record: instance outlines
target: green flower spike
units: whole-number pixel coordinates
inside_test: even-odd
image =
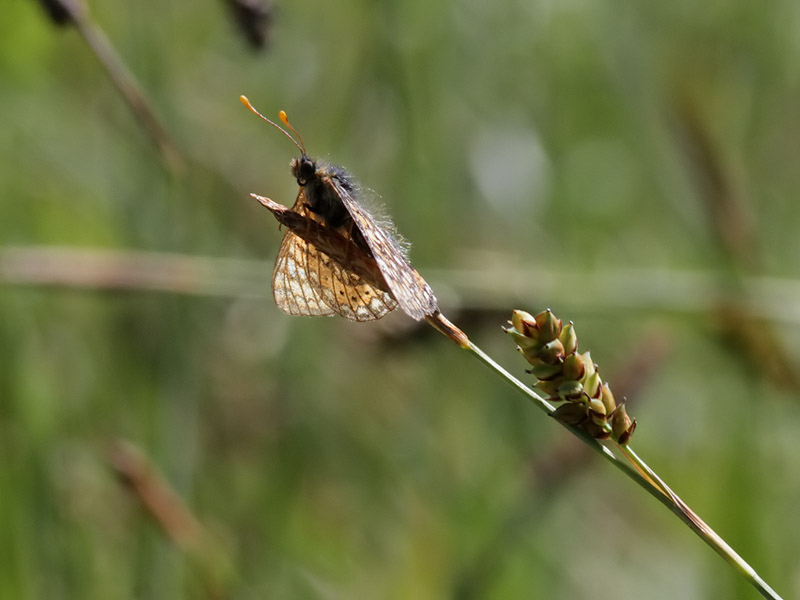
[[[629,444],[637,422],[628,415],[624,402],[617,404],[609,385],[604,382],[588,351],[582,354],[578,354],[578,340],[573,323],[564,324],[548,310],[534,316],[524,311],[514,310],[509,327],[504,329],[516,342],[518,350],[532,367],[527,371],[537,379],[533,390],[516,379],[471,342],[465,347],[548,414],[563,424],[590,447],[624,472],[676,515],[721,556],[765,597],[771,600],[781,600],[780,596],[761,578],[755,570],[675,494],[659,476],[643,461]],[[623,461],[608,445],[596,442],[609,438],[615,441],[627,461]]]
[[[537,379],[535,387],[549,396],[550,401],[562,404],[550,415],[565,423],[581,428],[596,439],[612,438],[622,446],[628,443],[636,427],[636,422],[629,417],[623,405],[617,405],[608,383],[603,382],[589,352],[578,354],[578,341],[573,322],[563,326],[562,322],[549,309],[533,316],[524,311],[515,310],[512,314],[511,327],[503,329],[516,341],[518,350],[533,367],[528,371]]]
[[[613,437],[617,440],[620,445],[626,445],[629,441],[636,428],[636,421],[627,414],[624,404],[620,404],[615,410],[611,420],[612,426]]]

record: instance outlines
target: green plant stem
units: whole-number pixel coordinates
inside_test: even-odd
[[[619,459],[611,450],[578,428],[557,421],[644,489],[676,515],[721,556],[743,577],[760,592],[763,597],[773,600],[783,600],[741,556],[688,507],[634,451],[630,446],[620,447],[621,452],[629,459],[630,463]],[[464,347],[513,387],[524,395],[546,414],[550,415],[554,408],[547,400],[531,387],[518,380],[471,341]]]
[[[781,600],[779,596],[737,552],[678,497],[656,473],[629,447],[621,449],[637,467],[642,470],[661,487],[671,502],[663,502],[700,537],[749,582],[766,598]]]

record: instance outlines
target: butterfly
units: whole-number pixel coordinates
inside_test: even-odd
[[[421,320],[438,314],[437,300],[430,286],[410,264],[404,246],[393,234],[389,223],[377,219],[358,201],[359,187],[344,168],[316,161],[308,156],[301,137],[289,122],[285,112],[279,112],[280,119],[297,137],[297,141],[284,129],[259,113],[245,96],[240,96],[242,103],[254,113],[284,133],[300,149],[301,157],[291,159],[290,170],[300,187],[295,202],[290,209],[261,196],[251,194],[268,208],[287,229],[282,240],[273,271],[272,282],[273,296],[279,308],[290,315],[325,316],[339,315],[349,320],[363,322],[379,319],[398,307],[414,319]]]

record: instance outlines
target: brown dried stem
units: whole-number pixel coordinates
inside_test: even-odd
[[[86,42],[118,90],[151,141],[156,147],[169,169],[174,172],[184,172],[186,162],[169,134],[158,118],[138,83],[100,27],[92,21],[87,6],[80,0],[51,0],[45,7],[51,15],[55,14],[62,15],[64,24],[70,23],[74,25]]]
[[[131,492],[146,512],[169,539],[189,557],[198,568],[208,597],[214,600],[222,599],[230,595],[227,591],[232,582],[233,574],[232,564],[186,504],[139,449],[128,443],[119,441],[112,446],[109,453],[109,463],[121,481]]]

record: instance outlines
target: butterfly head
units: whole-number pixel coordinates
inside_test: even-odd
[[[295,158],[291,160],[290,167],[291,171],[300,186],[303,187],[311,180],[315,178],[317,174],[317,166],[314,160],[313,160],[303,153],[300,158]]]

